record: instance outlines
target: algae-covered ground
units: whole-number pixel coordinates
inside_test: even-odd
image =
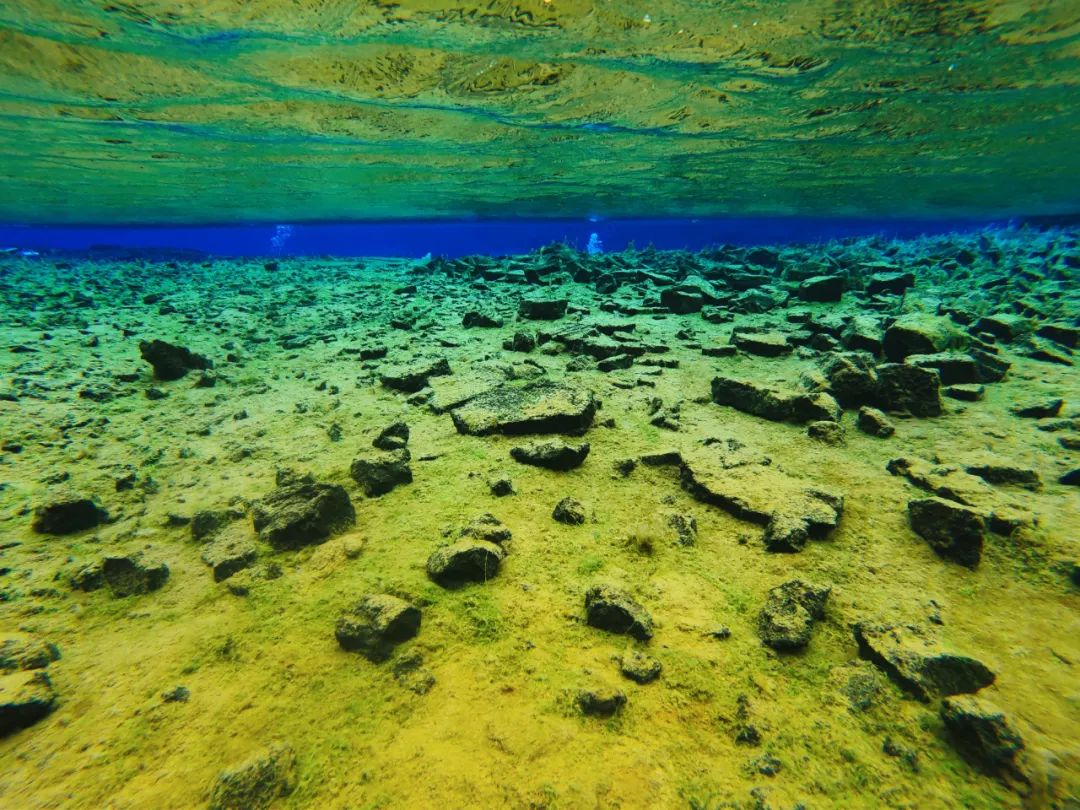
[[[1079,537],[1078,233],[1019,229],[897,242],[877,238],[820,245],[586,255],[559,245],[526,256],[424,261],[12,255],[0,259],[3,333],[0,454],[0,806],[7,808],[491,808],[991,808],[1080,806]]]
[[[731,214],[1008,217],[1074,213],[1080,160],[1080,6],[1073,0],[965,0],[902,2],[871,0],[406,0],[21,0],[0,4],[0,221],[55,223],[270,221],[490,216],[725,216]]]

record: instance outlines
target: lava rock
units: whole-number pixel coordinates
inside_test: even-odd
[[[504,348],[515,352],[528,353],[532,352],[536,347],[537,343],[535,335],[529,332],[517,331],[510,340],[504,343]]]
[[[497,477],[489,480],[488,484],[491,494],[497,497],[504,497],[515,494],[515,490],[511,479],[507,477]]]
[[[668,518],[668,526],[675,530],[677,544],[684,547],[693,547],[696,543],[698,530],[696,520],[694,516],[686,513],[673,513]]]
[[[220,582],[227,579],[239,571],[249,567],[254,564],[257,558],[257,548],[245,537],[230,533],[220,537],[207,544],[201,554],[202,561],[211,568],[215,582]]]
[[[295,756],[290,746],[278,744],[254,756],[237,767],[223,771],[218,777],[211,793],[208,810],[266,810],[277,799],[292,792],[296,784],[296,771]]]
[[[967,354],[952,352],[923,355],[909,355],[904,362],[921,368],[932,369],[938,372],[941,383],[945,385],[978,383],[981,378],[978,364],[973,357]]]
[[[873,362],[863,354],[855,353],[832,353],[822,359],[821,369],[828,383],[828,390],[843,407],[857,407],[875,402],[877,398],[878,377]]]
[[[503,524],[500,520],[490,513],[485,513],[470,521],[462,530],[461,535],[463,536],[498,544],[510,541],[512,537],[511,530]]]
[[[206,357],[192,352],[187,348],[156,339],[151,341],[140,341],[139,348],[141,357],[152,366],[155,379],[163,381],[170,381],[182,378],[191,370],[205,370],[211,368],[212,364]]]
[[[965,339],[948,318],[921,313],[913,313],[899,317],[886,331],[883,342],[883,350],[887,360],[897,364],[910,355],[923,354],[935,354],[949,349],[963,346]]]
[[[505,557],[505,552],[496,544],[480,540],[465,540],[437,549],[428,559],[426,568],[429,578],[444,587],[455,588],[470,583],[488,581],[497,575],[501,563]]]
[[[462,321],[462,326],[466,328],[498,328],[502,327],[504,323],[502,319],[496,318],[484,312],[475,310],[470,310],[464,314]]]
[[[1003,711],[988,699],[971,695],[944,698],[940,708],[940,715],[955,747],[969,761],[986,772],[1025,784],[1031,783],[1022,759],[1025,746],[1021,735],[1006,717]]]
[[[845,433],[843,428],[839,423],[834,421],[823,420],[812,422],[807,426],[807,433],[808,437],[832,446],[841,446],[845,444]]]
[[[33,725],[49,714],[54,708],[57,696],[48,675],[40,669],[21,670],[0,676],[0,738]]]
[[[1017,417],[1039,419],[1056,417],[1060,412],[1064,404],[1064,400],[1060,398],[1053,398],[1045,401],[1026,405],[1015,406],[1010,410]]]
[[[859,409],[857,417],[857,426],[863,433],[879,438],[888,438],[895,434],[895,427],[883,412],[875,408],[864,406]]]
[[[86,530],[108,521],[108,513],[91,499],[73,496],[55,501],[35,508],[32,530],[41,534],[64,535]]]
[[[350,475],[362,488],[367,497],[377,497],[388,493],[399,485],[412,483],[413,478],[409,463],[411,456],[407,448],[394,451],[383,450],[376,453],[355,458],[350,467]]]
[[[402,421],[397,421],[383,429],[380,433],[372,442],[372,446],[378,449],[386,451],[397,451],[405,449],[409,441],[410,433],[408,425]]]
[[[758,631],[763,643],[776,650],[787,651],[801,649],[809,643],[813,623],[823,617],[826,601],[832,589],[795,579],[772,588],[769,592],[765,605],[759,615]]]
[[[520,463],[558,471],[568,471],[581,465],[589,454],[590,446],[587,442],[575,445],[558,440],[550,440],[543,442],[536,442],[523,446],[513,447],[510,452],[511,457]]]
[[[294,477],[279,477],[279,486],[259,501],[254,502],[252,509],[253,525],[262,540],[278,550],[292,549],[323,542],[333,535],[355,524],[356,512],[345,489],[339,485],[315,482],[311,476]]]
[[[346,650],[359,652],[372,661],[379,662],[387,659],[395,645],[415,637],[419,631],[421,623],[421,611],[404,600],[389,594],[366,595],[353,607],[341,615],[336,622],[335,635],[340,646]]]
[[[44,669],[51,663],[60,658],[60,652],[56,645],[31,635],[20,633],[3,633],[0,637],[0,672],[6,673],[18,670]]]
[[[504,385],[485,391],[450,412],[458,433],[470,435],[488,435],[498,433],[509,435],[556,433],[582,433],[591,425],[600,403],[590,390],[555,383],[548,380],[541,380],[522,386]]]
[[[615,634],[627,634],[641,641],[648,641],[653,635],[653,622],[647,610],[626,593],[609,585],[596,585],[589,588],[585,596],[586,621],[589,625]]]
[[[712,399],[716,404],[733,407],[742,412],[775,421],[787,421],[793,419],[794,414],[793,405],[794,393],[770,388],[752,383],[718,375],[711,381]]]
[[[943,408],[940,393],[940,378],[936,371],[902,363],[880,365],[877,369],[878,381],[876,392],[877,399],[884,408],[893,411],[905,411],[916,417],[931,417],[941,415]]]
[[[871,295],[901,295],[908,289],[915,285],[915,275],[911,272],[887,272],[872,275],[867,281],[866,292]]]
[[[580,525],[584,523],[586,519],[585,507],[578,501],[570,497],[565,497],[555,507],[551,517],[557,521],[569,525]]]
[[[660,302],[661,306],[665,307],[675,314],[687,314],[698,312],[704,307],[705,299],[701,292],[697,290],[678,287],[671,287],[661,291]]]
[[[201,510],[193,515],[190,522],[191,539],[200,543],[214,536],[231,523],[242,518],[243,513],[233,509],[222,509],[218,510]]]
[[[945,650],[916,627],[859,622],[854,625],[854,635],[861,657],[872,662],[900,687],[924,702],[936,697],[975,692],[993,683],[996,675],[979,660]]]
[[[1009,485],[1016,486],[1033,491],[1041,490],[1042,483],[1038,473],[1032,469],[988,461],[981,463],[970,464],[964,467],[966,472],[976,476],[993,485]]]
[[[983,515],[968,507],[944,498],[933,497],[908,501],[908,517],[913,530],[929,543],[938,555],[971,568],[978,566],[985,537],[985,521]]]
[[[577,705],[582,713],[586,715],[604,717],[610,717],[616,714],[624,708],[627,702],[627,696],[621,691],[611,688],[594,688],[579,691],[575,699]]]
[[[660,661],[653,657],[639,651],[628,651],[619,658],[620,670],[623,675],[636,683],[645,684],[656,680],[662,672],[662,665]]]
[[[161,588],[167,580],[170,572],[166,564],[141,551],[131,554],[117,554],[105,556],[101,564],[101,573],[104,581],[115,596],[122,597],[145,594]]]
[[[564,317],[569,302],[567,298],[544,297],[523,298],[519,303],[518,312],[520,317],[529,320],[556,320]]]
[[[383,386],[391,389],[407,393],[416,393],[426,387],[431,377],[450,375],[452,372],[448,361],[444,358],[422,361],[406,366],[398,366],[383,373],[380,377],[380,381]]]
[[[942,391],[944,396],[961,401],[970,402],[974,402],[982,400],[985,394],[985,387],[980,384],[958,384],[945,387]]]
[[[765,357],[776,357],[792,353],[793,347],[788,341],[787,336],[779,332],[737,332],[732,335],[731,342],[739,349],[750,354]]]
[[[997,338],[1006,342],[1011,342],[1031,332],[1034,326],[1029,319],[1014,313],[998,313],[979,318],[974,327],[977,332],[992,334]]]
[[[795,293],[798,298],[810,302],[840,302],[845,286],[845,280],[843,276],[837,275],[819,275],[807,279],[801,282]]]

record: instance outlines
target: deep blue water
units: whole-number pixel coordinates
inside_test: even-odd
[[[0,247],[44,251],[84,251],[100,245],[139,249],[179,248],[226,256],[297,255],[388,256],[419,257],[426,254],[456,256],[477,253],[501,255],[527,252],[554,241],[565,241],[584,250],[595,232],[605,251],[620,251],[633,242],[639,248],[652,244],[661,249],[698,249],[717,244],[768,244],[817,241],[873,234],[893,237],[975,230],[1007,223],[964,220],[889,220],[788,218],[748,219],[733,218],[702,220],[598,220],[415,221],[296,225],[283,232],[279,226],[262,224],[185,227],[40,227],[0,226]]]

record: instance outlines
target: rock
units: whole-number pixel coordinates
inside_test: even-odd
[[[382,430],[372,442],[372,446],[378,449],[386,451],[397,451],[405,449],[410,437],[410,431],[408,425],[402,421],[397,421]]]
[[[1012,364],[987,351],[973,346],[968,351],[968,355],[975,361],[978,373],[978,383],[991,383],[1003,380]]]
[[[505,497],[515,493],[512,481],[507,477],[498,477],[489,479],[488,484],[490,492],[497,497]]]
[[[1009,721],[1002,710],[988,699],[972,695],[964,695],[956,697],[947,697],[941,702],[940,715],[955,747],[969,761],[982,770],[1025,785],[1030,784],[1031,780],[1023,761],[1024,743],[1021,735]]]
[[[240,519],[244,516],[242,512],[232,509],[222,509],[218,510],[201,510],[193,515],[190,522],[191,539],[196,542],[201,542],[215,535],[230,523]]]
[[[880,365],[877,369],[878,378],[877,393],[877,400],[885,409],[893,411],[905,411],[916,417],[929,417],[941,415],[943,409],[940,393],[940,378],[935,371],[901,363]]]
[[[974,358],[967,354],[952,352],[941,352],[943,353],[909,355],[904,362],[918,367],[937,371],[942,384],[947,385],[976,383],[980,381],[979,367]]]
[[[452,372],[448,362],[444,357],[439,359],[420,361],[408,366],[398,366],[384,372],[380,377],[382,386],[406,393],[416,393],[428,385],[429,378],[450,375]]]
[[[355,510],[345,489],[339,485],[315,482],[311,476],[279,478],[279,486],[262,499],[254,503],[252,508],[253,524],[261,539],[278,550],[292,549],[323,542],[331,536],[352,526],[355,522]]]
[[[580,525],[584,523],[586,519],[586,515],[584,506],[576,500],[570,497],[564,497],[556,506],[551,516],[557,521],[569,525]]]
[[[576,703],[583,714],[593,716],[610,717],[618,713],[627,704],[627,696],[621,691],[611,688],[595,688],[579,691],[576,697]]]
[[[744,449],[729,450],[722,447],[714,447],[706,451],[684,456],[680,472],[682,486],[698,500],[721,507],[736,517],[765,526],[764,540],[767,551],[792,552],[801,550],[810,536],[822,536],[837,525],[843,509],[843,497],[808,485],[772,466],[767,458],[755,458]]]
[[[1062,323],[1050,323],[1042,326],[1037,330],[1036,334],[1053,342],[1064,348],[1075,349],[1080,347],[1080,327],[1073,326]]]
[[[335,635],[340,646],[346,650],[360,652],[371,661],[380,662],[388,658],[394,646],[418,635],[421,623],[421,613],[419,609],[400,598],[387,594],[366,595],[354,606],[339,617],[335,627]]]
[[[826,420],[810,422],[807,427],[807,433],[808,437],[832,446],[841,446],[845,444],[845,433],[843,428],[838,422]]]
[[[141,357],[152,366],[155,379],[163,381],[170,381],[182,378],[191,370],[205,370],[213,367],[208,359],[181,346],[156,339],[148,342],[144,341],[140,342],[139,347]]]
[[[525,446],[513,447],[510,452],[511,457],[520,463],[560,471],[567,471],[582,465],[589,452],[591,446],[587,443],[572,445],[560,440],[549,440],[542,442],[534,442]]]
[[[482,540],[492,543],[499,544],[510,541],[512,537],[511,530],[503,524],[500,520],[490,513],[485,513],[471,521],[461,530],[461,536]]]
[[[693,547],[696,543],[698,529],[695,516],[686,513],[673,513],[668,518],[668,526],[675,530],[677,544],[684,547]]]
[[[980,559],[985,535],[985,519],[979,512],[955,502],[937,497],[912,500],[908,504],[908,517],[913,530],[927,541],[939,556],[972,568],[976,567]]]
[[[623,675],[639,684],[650,683],[658,678],[662,670],[662,663],[655,658],[639,651],[630,650],[623,654],[619,660],[620,670]]]
[[[888,438],[895,434],[895,427],[883,412],[875,408],[864,406],[859,409],[857,417],[857,425],[860,430],[869,435],[879,438]]]
[[[523,298],[519,303],[518,313],[520,317],[530,320],[556,320],[564,317],[569,302],[567,298],[545,297]]]
[[[994,673],[979,661],[959,654],[943,650],[934,640],[926,636],[916,627],[858,622],[854,627],[854,634],[860,656],[872,662],[899,686],[925,702],[937,697],[975,692],[993,683],[995,679]]]
[[[161,694],[162,701],[166,703],[188,703],[191,694],[189,689],[183,685],[179,685]]]
[[[114,596],[124,597],[149,593],[162,587],[169,577],[169,569],[165,563],[152,557],[141,551],[125,555],[117,554],[105,556],[102,561],[101,568],[102,577]]]
[[[1042,485],[1040,478],[1036,470],[988,461],[980,463],[970,464],[964,467],[966,472],[976,476],[993,485],[1014,485],[1033,491],[1038,491]]]
[[[788,341],[787,336],[779,332],[737,332],[732,335],[731,341],[737,348],[750,354],[766,357],[776,357],[791,353],[793,347]]]
[[[944,396],[961,401],[974,402],[982,400],[985,394],[985,387],[980,384],[958,384],[945,387],[942,391]]]
[[[503,320],[492,316],[481,311],[471,310],[464,314],[462,321],[462,326],[466,328],[499,328],[503,326]]]
[[[388,493],[399,485],[411,483],[413,479],[409,463],[411,456],[407,449],[393,451],[383,450],[355,458],[350,467],[350,475],[362,488],[367,497],[377,497]]]
[[[6,673],[18,670],[43,669],[60,658],[60,652],[56,645],[31,635],[23,633],[6,632],[0,635],[0,672]]]
[[[295,756],[290,746],[278,744],[255,755],[239,766],[222,772],[218,777],[211,793],[208,810],[265,810],[278,798],[288,794],[294,789],[296,782]]]
[[[866,292],[871,295],[880,295],[884,294],[901,295],[908,289],[915,285],[915,274],[910,272],[888,272],[874,274],[867,280]]]
[[[974,327],[976,331],[991,334],[1003,341],[1010,342],[1030,333],[1033,328],[1031,321],[1024,317],[1013,313],[998,313],[979,318]]]
[[[35,508],[32,530],[41,534],[66,535],[92,528],[107,521],[109,515],[91,498],[71,496]]]
[[[47,674],[40,669],[18,670],[9,674],[0,675],[0,738],[26,728],[41,720],[53,710],[57,697]]]
[[[856,353],[832,353],[823,359],[821,369],[828,383],[828,389],[840,404],[845,407],[857,407],[876,402],[878,381],[876,370],[872,361],[864,355]]]
[[[450,412],[458,433],[473,435],[487,435],[497,433],[512,435],[552,433],[581,433],[591,425],[599,404],[592,392],[581,387],[572,387],[545,380],[540,380],[523,386],[504,385],[488,390]]]
[[[1053,398],[1044,401],[1025,405],[1014,406],[1010,411],[1016,416],[1024,418],[1030,418],[1039,419],[1056,417],[1060,412],[1064,404],[1064,400],[1060,398]]]
[[[608,585],[594,585],[587,590],[585,597],[586,620],[589,625],[615,634],[627,634],[641,641],[648,641],[653,635],[653,625],[651,617],[645,608],[624,592]]]
[[[1065,473],[1058,478],[1060,484],[1072,486],[1080,486],[1080,468],[1077,468]]]
[[[514,334],[513,338],[504,343],[504,348],[515,352],[528,353],[532,352],[536,347],[537,343],[535,335],[528,332],[519,331]]]
[[[845,286],[845,280],[843,276],[837,275],[819,275],[807,279],[801,282],[795,293],[798,298],[810,302],[840,302]]]
[[[505,552],[497,545],[483,540],[463,540],[454,544],[440,548],[431,554],[427,562],[427,573],[432,580],[445,587],[453,588],[474,582],[485,582],[493,578],[498,572],[501,563],[505,557]]]
[[[830,587],[820,586],[797,579],[788,581],[770,590],[764,607],[759,615],[758,632],[764,644],[780,651],[789,651],[804,648],[809,642],[813,623],[823,617],[825,603],[831,591]]]
[[[237,533],[229,533],[214,540],[205,546],[201,554],[202,561],[212,569],[214,582],[221,582],[241,570],[254,564],[257,558],[257,549],[247,538]]]
[[[884,332],[877,318],[864,315],[856,315],[849,320],[841,334],[841,342],[846,349],[856,352],[867,352],[874,356],[881,354],[883,347]]]
[[[671,287],[661,291],[660,304],[676,314],[688,314],[701,311],[705,303],[705,299],[701,292],[697,290],[678,287]]]
[[[788,391],[779,390],[722,376],[713,378],[711,386],[713,400],[716,404],[729,406],[746,413],[775,421],[786,421],[793,418],[793,404],[794,394]]]
[[[913,313],[899,317],[886,331],[883,342],[883,350],[887,359],[894,363],[902,362],[908,355],[923,354],[935,354],[949,349],[962,347],[965,342],[965,336],[959,332],[948,318],[921,313]]]

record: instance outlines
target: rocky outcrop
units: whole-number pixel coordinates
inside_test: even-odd
[[[790,389],[769,387],[728,377],[718,376],[713,379],[711,384],[712,398],[716,404],[729,406],[746,413],[774,421],[787,421],[799,424],[814,421],[839,419],[841,412],[840,405],[826,392],[806,392]]]
[[[380,376],[381,384],[385,387],[407,393],[415,393],[426,387],[430,378],[448,375],[452,373],[449,363],[444,357],[439,359],[418,361],[414,364],[397,366],[386,370]]]
[[[970,762],[983,771],[1001,777],[1007,782],[1016,784],[1024,793],[1032,781],[1025,759],[1025,746],[1022,736],[998,706],[986,698],[973,695],[944,698],[940,708],[940,716],[955,747]]]

